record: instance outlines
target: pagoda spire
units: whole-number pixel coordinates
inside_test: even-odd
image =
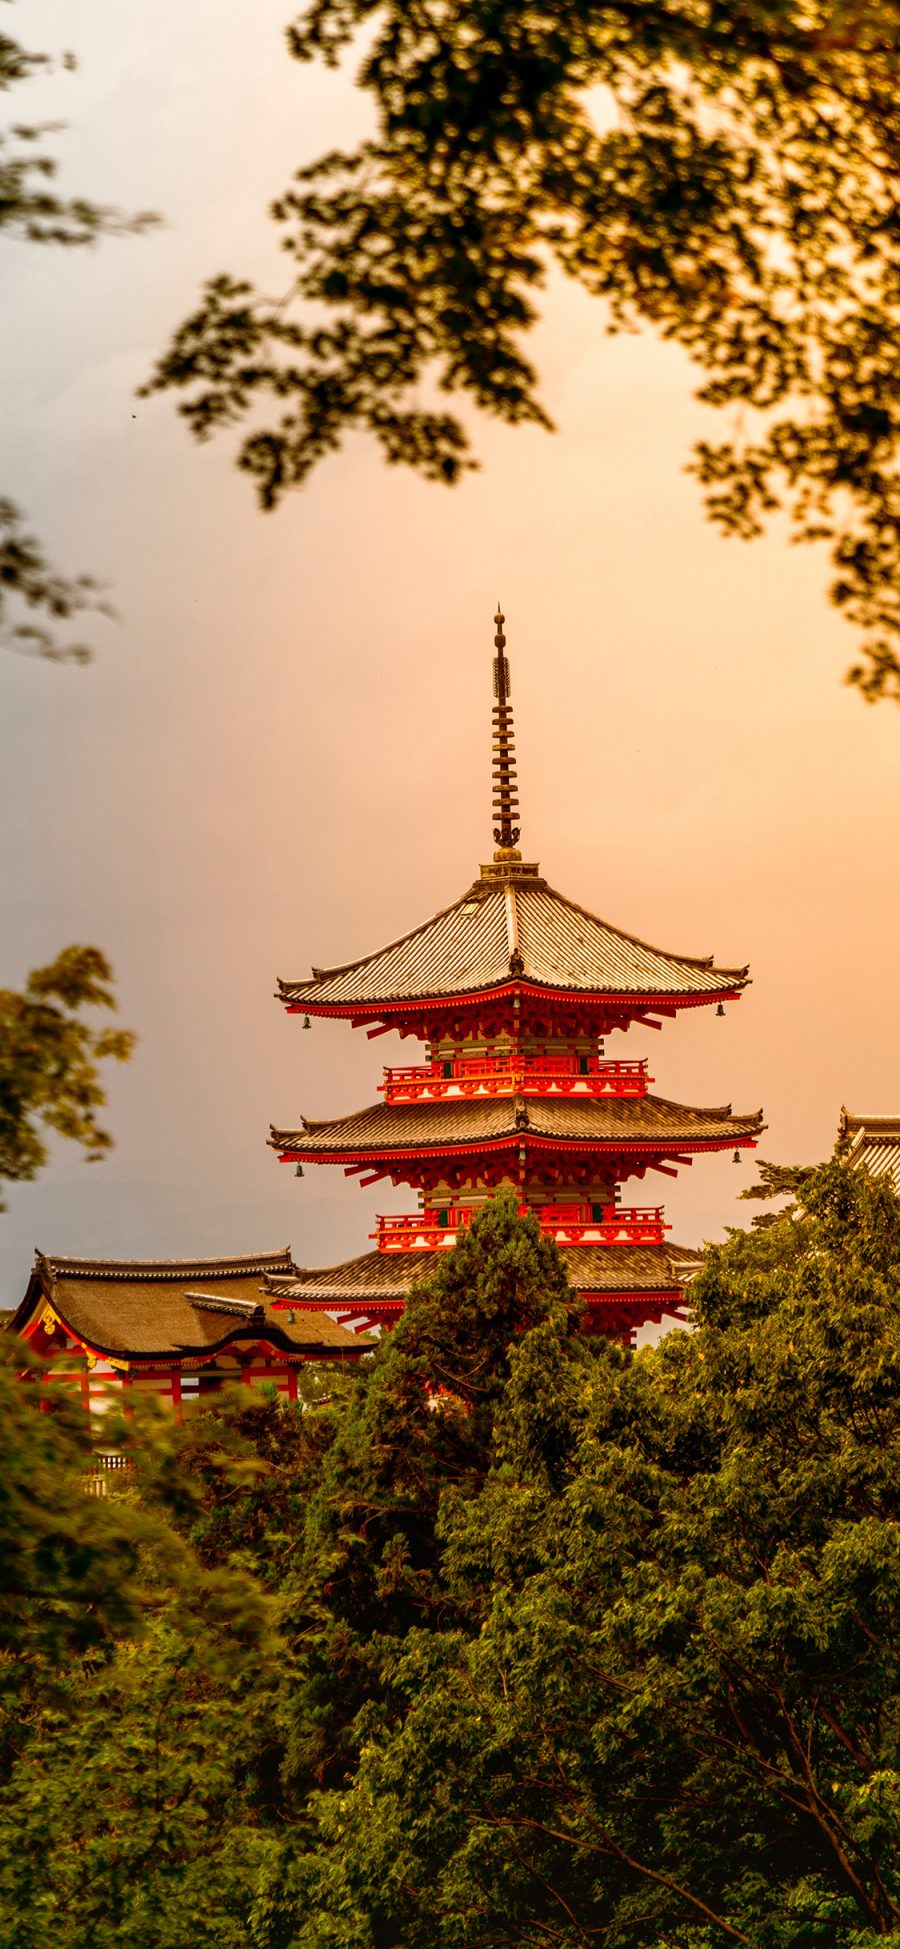
[[[498,605],[495,619],[496,632],[494,640],[496,653],[493,663],[493,761],[492,765],[494,836],[495,844],[503,851],[513,851],[520,837],[520,829],[514,822],[519,816],[518,791],[516,773],[509,662],[504,653],[506,640],[503,630],[505,618]]]

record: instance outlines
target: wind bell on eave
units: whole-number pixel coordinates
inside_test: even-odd
[[[504,653],[506,641],[503,629],[505,618],[499,607],[495,616],[496,633],[494,641],[497,653],[493,663],[493,685],[495,701],[493,709],[493,817],[496,822],[493,834],[495,843],[503,853],[515,850],[520,837],[520,827],[513,822],[520,817],[515,762],[515,746],[511,705],[509,701],[511,692],[509,663]]]

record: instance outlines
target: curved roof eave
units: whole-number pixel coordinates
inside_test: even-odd
[[[433,1103],[392,1106],[381,1102],[341,1118],[304,1122],[299,1130],[271,1128],[269,1142],[273,1149],[289,1155],[411,1154],[455,1150],[468,1153],[516,1142],[553,1142],[563,1148],[598,1145],[645,1149],[707,1141],[738,1141],[757,1136],[763,1128],[763,1111],[734,1114],[730,1105],[701,1108],[650,1095],[632,1099],[556,1099],[509,1097],[440,1100]]]
[[[288,1006],[356,1008],[363,1012],[422,1004],[441,998],[470,998],[502,989],[511,979],[550,993],[595,995],[626,1000],[694,994],[712,1000],[748,985],[749,968],[716,968],[712,958],[673,954],[607,922],[535,877],[501,884],[480,880],[449,906],[373,953],[329,969],[315,968],[310,979],[297,982],[278,980],[278,998]]]

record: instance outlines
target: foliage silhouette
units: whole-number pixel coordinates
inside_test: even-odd
[[[755,537],[780,506],[789,512],[794,540],[828,542],[833,568],[831,597],[863,634],[862,657],[849,674],[867,698],[900,697],[900,386],[896,348],[900,321],[900,245],[895,188],[900,151],[900,8],[874,0],[808,7],[793,0],[743,0],[742,6],[553,0],[540,8],[506,0],[446,0],[439,8],[393,0],[313,0],[287,32],[291,55],[332,65],[360,38],[364,49],[358,78],[372,105],[376,131],[349,153],[332,152],[301,170],[272,208],[293,272],[288,292],[272,301],[234,275],[216,275],[160,360],[147,390],[174,388],[187,394],[179,409],[198,438],[251,420],[238,459],[270,509],[355,427],[373,433],[387,459],[450,483],[475,462],[453,395],[510,424],[550,424],[524,344],[551,266],[602,300],[607,330],[650,328],[683,346],[702,373],[699,398],[724,413],[723,438],[699,442],[693,461],[710,517],[726,534]],[[269,399],[278,413],[260,423],[256,408]]]
[[[142,233],[158,220],[149,212],[130,215],[84,198],[61,195],[56,188],[57,164],[43,146],[45,137],[58,131],[59,124],[15,123],[0,131],[0,235],[22,242],[81,248],[106,236]],[[27,531],[21,510],[11,498],[0,495],[0,640],[5,646],[55,662],[85,664],[92,655],[87,644],[62,642],[54,625],[86,610],[112,614],[94,577],[64,575],[50,564],[39,541]],[[0,93],[58,65],[71,72],[76,65],[73,55],[65,54],[57,65],[48,54],[29,50],[0,32]]]

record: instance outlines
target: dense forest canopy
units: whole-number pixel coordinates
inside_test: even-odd
[[[762,1945],[868,1949],[900,1924],[900,1688],[896,1639],[900,1577],[900,1204],[889,1186],[837,1161],[778,1183],[798,1196],[772,1223],[709,1250],[693,1293],[695,1325],[634,1356],[585,1336],[555,1248],[502,1196],[472,1225],[356,1380],[308,1370],[306,1403],[239,1395],[176,1427],[163,1417],[103,1431],[133,1458],[127,1490],[101,1500],[84,1496],[87,1438],[79,1409],[37,1413],[34,1384],[2,1376],[8,1450],[0,1508],[5,1576],[0,1623],[4,1763],[0,1783],[0,1936],[30,1949],[258,1944],[260,1949],[476,1949]]]

